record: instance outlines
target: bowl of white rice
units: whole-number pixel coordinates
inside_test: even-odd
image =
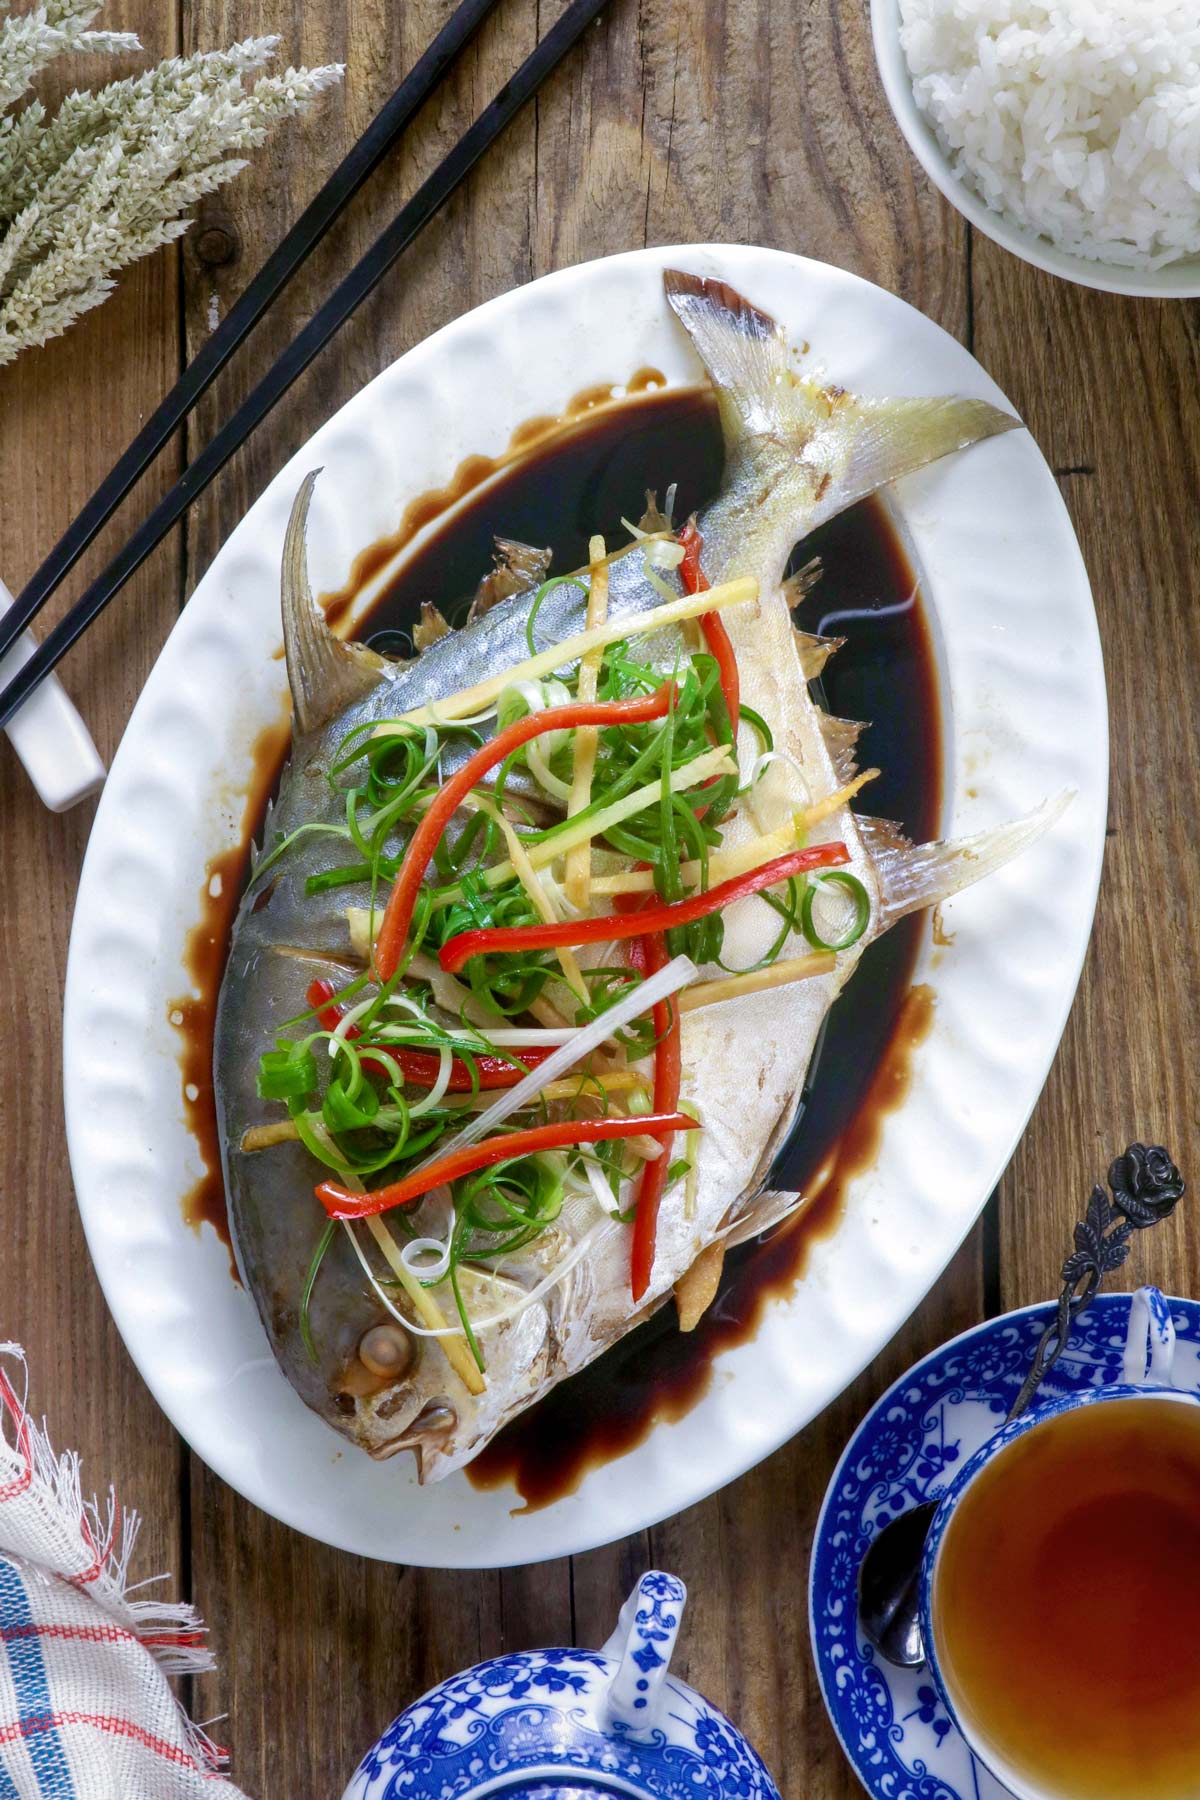
[[[1049,272],[1107,292],[1164,297],[1200,296],[1200,0],[871,0],[876,56],[889,102],[908,144],[930,178],[972,224],[1019,257]]]

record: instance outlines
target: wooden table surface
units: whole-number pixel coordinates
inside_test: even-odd
[[[439,1677],[504,1648],[603,1640],[630,1580],[649,1562],[678,1571],[693,1590],[679,1672],[735,1716],[761,1749],[787,1800],[831,1800],[859,1792],[822,1710],[807,1644],[805,1585],[811,1528],[835,1457],[864,1408],[913,1358],[986,1314],[1047,1297],[1086,1190],[1128,1138],[1165,1141],[1186,1173],[1200,1169],[1200,1121],[1190,1072],[1198,977],[1185,935],[1200,898],[1196,848],[1200,399],[1196,305],[1118,300],[1052,281],[970,232],[921,176],[894,127],[874,71],[865,0],[614,0],[605,18],[391,276],[71,657],[66,680],[109,755],[177,610],[244,509],[309,433],[390,360],[469,307],[561,265],[650,243],[713,239],[759,242],[829,260],[898,292],[967,344],[1019,408],[1058,476],[1090,566],[1105,648],[1114,742],[1108,857],[1092,949],[1058,1060],[1000,1192],[931,1295],[863,1378],[802,1435],[736,1485],[650,1533],[574,1560],[501,1573],[442,1573],[387,1567],[316,1546],[246,1505],[188,1452],[135,1374],[97,1288],[74,1205],[59,1101],[60,1010],[71,907],[93,807],[55,818],[41,809],[12,753],[0,745],[0,1015],[9,1073],[0,1088],[6,1215],[0,1262],[0,1333],[27,1346],[34,1404],[85,1458],[85,1478],[116,1486],[145,1516],[139,1572],[172,1571],[212,1625],[220,1669],[191,1698],[198,1718],[224,1713],[236,1780],[258,1800],[337,1796],[360,1754],[398,1709]],[[66,337],[0,373],[0,572],[18,589],[246,280],[449,12],[448,0],[179,0],[109,0],[104,23],[138,30],[155,57],[277,30],[288,60],[346,62],[347,79],[309,122],[286,126],[233,187],[210,202],[181,251],[138,265],[113,299]],[[402,150],[365,193],[142,489],[136,508],[155,497],[556,16],[560,0],[507,0]],[[1196,1292],[1200,1235],[1186,1209],[1138,1247],[1129,1275]],[[128,506],[85,567],[92,572],[137,516]]]

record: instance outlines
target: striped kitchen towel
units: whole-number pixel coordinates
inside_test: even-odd
[[[213,1800],[245,1800],[220,1774],[224,1756],[188,1719],[169,1688],[166,1677],[211,1669],[202,1625],[191,1607],[147,1598],[141,1583],[134,1599],[126,1575],[138,1524],[136,1515],[122,1512],[111,1492],[106,1506],[82,1501],[78,1456],[56,1455],[25,1409],[24,1355],[16,1345],[0,1345],[0,1755],[0,1800],[186,1800],[202,1794]]]

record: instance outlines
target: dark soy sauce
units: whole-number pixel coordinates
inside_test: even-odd
[[[455,510],[405,565],[371,611],[365,630],[369,643],[388,632],[380,648],[397,654],[393,633],[407,633],[423,602],[434,602],[452,622],[460,621],[482,576],[492,567],[494,537],[498,535],[553,550],[552,573],[563,573],[587,563],[589,537],[600,531],[612,545],[628,541],[621,518],[637,523],[645,511],[647,488],[656,490],[661,502],[670,483],[678,484],[674,516],[680,521],[714,495],[722,475],[723,451],[713,398],[707,390],[665,391],[586,412],[517,461],[502,467]]]
[[[801,1119],[775,1166],[773,1184],[811,1196],[791,1227],[730,1254],[720,1297],[694,1334],[681,1336],[670,1306],[516,1420],[467,1470],[480,1487],[514,1483],[527,1507],[544,1505],[577,1487],[588,1469],[634,1447],[658,1419],[680,1418],[706,1390],[716,1354],[753,1335],[766,1301],[793,1288],[814,1238],[835,1228],[847,1179],[874,1159],[883,1116],[905,1096],[910,1052],[928,1028],[932,1003],[926,990],[910,985],[922,920],[904,921],[870,950],[832,1013],[808,1083]],[[367,634],[404,631],[427,600],[458,618],[490,562],[494,534],[552,547],[559,573],[584,563],[590,534],[623,542],[620,520],[640,518],[647,489],[677,484],[676,520],[703,506],[720,486],[723,452],[714,396],[705,390],[669,390],[594,409],[474,487],[409,560],[371,614]],[[941,759],[936,675],[931,643],[913,571],[883,505],[868,501],[811,536],[797,552],[798,563],[819,555],[825,573],[797,613],[802,628],[846,637],[846,646],[826,665],[821,698],[836,715],[872,721],[860,742],[860,759],[884,771],[861,797],[861,809],[898,821],[916,841],[938,835]]]

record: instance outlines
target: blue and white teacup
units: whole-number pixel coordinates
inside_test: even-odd
[[[1042,1401],[998,1430],[965,1464],[943,1498],[933,1520],[923,1554],[920,1594],[921,1625],[928,1667],[949,1714],[975,1756],[1017,1800],[1050,1800],[1047,1790],[1013,1767],[1010,1760],[982,1735],[947,1676],[944,1661],[940,1660],[933,1601],[940,1556],[948,1527],[968,1490],[1013,1444],[1054,1416],[1119,1399],[1159,1405],[1200,1405],[1200,1394],[1173,1385],[1175,1338],[1169,1303],[1156,1287],[1143,1287],[1132,1295],[1121,1380]]]

